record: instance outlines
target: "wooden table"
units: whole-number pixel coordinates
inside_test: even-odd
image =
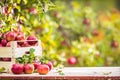
[[[55,67],[53,70],[52,70],[46,75],[39,75],[38,73],[28,74],[24,74],[16,75],[11,73],[7,74],[9,73],[4,73],[0,74],[0,80],[24,80],[22,79],[27,80],[47,80],[45,79],[50,80],[56,79],[59,80],[120,80],[120,67],[66,67],[62,69],[62,73],[63,71],[64,75],[59,75],[59,74],[56,69]]]

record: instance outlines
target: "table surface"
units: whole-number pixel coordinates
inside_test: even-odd
[[[12,78],[16,78],[25,79],[25,78],[30,79],[34,79],[36,80],[41,78],[44,79],[59,79],[57,78],[64,79],[81,79],[79,78],[84,79],[91,79],[89,78],[94,79],[99,79],[97,78],[105,79],[103,78],[107,79],[111,78],[112,79],[114,78],[116,80],[120,80],[120,67],[66,67],[62,69],[62,71],[64,74],[65,75],[61,75],[59,74],[57,69],[56,68],[52,69],[49,73],[45,75],[41,75],[37,73],[29,74],[24,74],[16,75],[11,73],[7,74],[9,73],[1,73],[0,76],[0,80],[4,78],[10,78],[8,79]]]

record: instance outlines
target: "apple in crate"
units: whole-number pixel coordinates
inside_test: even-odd
[[[37,41],[37,38],[34,36],[31,35],[27,37],[27,40],[30,40],[28,41],[29,45],[35,45]]]
[[[22,74],[23,72],[23,64],[13,64],[11,70],[14,74]]]
[[[6,47],[10,47],[11,45],[11,41],[9,42],[7,42]]]
[[[24,41],[22,45],[19,46],[24,47],[29,47],[30,46],[26,40],[25,43]]]
[[[7,43],[7,40],[6,39],[2,39],[1,41],[1,45],[5,47]]]
[[[40,74],[44,75],[48,73],[49,71],[49,66],[46,64],[40,64],[37,68],[37,72]]]
[[[50,60],[47,64],[49,66],[49,70],[51,70],[53,68],[53,64]]]
[[[18,42],[19,47],[20,46],[24,44],[24,41],[22,40],[25,40],[25,36],[23,32],[18,32],[15,40],[19,41]]]
[[[16,34],[15,33],[11,31],[12,32],[8,32],[6,35],[7,42],[8,41],[14,41],[16,36]]]
[[[21,40],[25,40],[25,36],[23,32],[18,32],[17,37],[16,35],[16,40],[21,41]]]
[[[34,68],[33,64],[28,64],[30,63],[24,65],[24,73],[27,74],[32,74],[34,70]]]

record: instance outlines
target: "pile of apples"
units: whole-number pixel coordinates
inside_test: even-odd
[[[10,47],[11,46],[11,42],[14,41],[19,41],[17,43],[17,47],[26,47],[38,45],[36,44],[37,42],[37,38],[35,36],[31,35],[30,35],[25,38],[25,34],[19,30],[12,29],[12,30],[5,33],[0,34],[0,47]],[[5,61],[10,61],[10,58],[3,58],[0,60]]]
[[[27,74],[31,74],[35,71],[37,71],[39,74],[44,75],[48,73],[53,67],[53,65],[51,61],[50,61],[46,64],[41,64],[40,62],[36,62],[36,61],[32,64],[29,63],[25,64],[18,64],[20,63],[13,64],[11,70],[13,74],[23,74],[23,73]]]
[[[37,38],[35,36],[31,35],[30,35],[25,38],[25,34],[23,32],[19,31],[12,29],[14,30],[1,34],[0,35],[0,47],[10,47],[11,43],[11,41],[23,41],[25,42],[19,42],[17,46],[20,47],[25,47],[32,46],[36,44]],[[28,41],[25,41],[26,39]]]

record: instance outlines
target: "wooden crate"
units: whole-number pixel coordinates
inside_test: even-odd
[[[15,62],[15,58],[19,57],[23,57],[21,56],[23,55],[30,50],[30,48],[36,49],[35,50],[34,54],[35,52],[35,56],[42,56],[42,50],[41,41],[37,41],[37,45],[33,46],[23,47],[19,47],[17,46],[18,42],[19,41],[13,41],[12,40],[11,45],[10,47],[0,47],[0,58],[10,58],[10,61],[4,61],[0,60],[0,68],[3,67],[6,69],[5,72],[11,72],[12,63],[13,65]]]

